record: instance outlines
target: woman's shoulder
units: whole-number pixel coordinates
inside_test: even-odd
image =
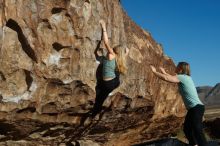
[[[108,57],[108,60],[113,60],[117,57],[114,55],[109,53],[107,57]]]
[[[116,57],[114,56],[107,56],[106,55],[105,60],[111,61],[115,61],[116,59]]]
[[[179,74],[178,73],[177,78],[181,81],[192,79],[191,76],[184,74]]]
[[[116,62],[116,59],[114,58],[108,59],[110,58],[105,57],[103,60],[103,62],[107,62],[105,63],[110,62],[108,63],[112,62]]]

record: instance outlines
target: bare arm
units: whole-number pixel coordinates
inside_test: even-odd
[[[100,62],[101,63],[103,58],[103,50],[104,49],[100,48],[101,40],[98,42],[98,44],[94,52],[96,60]],[[98,51],[101,50],[102,54],[101,56],[100,54],[99,56]]]
[[[100,23],[103,31],[103,35],[104,43],[107,49],[110,54],[115,55],[115,54],[112,48],[110,47],[107,33],[106,29],[106,25],[104,21],[102,20],[100,20]]]
[[[98,51],[100,47],[101,41],[99,41],[97,46],[94,52],[96,58],[100,57],[100,54],[99,56]]]
[[[176,75],[174,76],[167,73],[166,74],[158,72],[157,72],[155,67],[153,66],[151,66],[151,68],[154,74],[160,78],[161,79],[165,81],[167,81],[173,83],[179,83],[180,82]]]

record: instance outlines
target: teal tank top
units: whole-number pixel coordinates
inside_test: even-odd
[[[116,66],[116,62],[115,58],[111,60],[108,60],[106,57],[103,61],[103,68],[102,75],[103,73],[103,78],[115,78],[116,76],[115,72]]]
[[[181,94],[185,105],[188,111],[191,107],[192,108],[199,104],[202,105],[204,104],[200,101],[200,100],[196,89],[193,81],[191,77],[190,76],[181,74],[182,75],[177,75],[177,76],[180,81],[179,86],[180,94]]]

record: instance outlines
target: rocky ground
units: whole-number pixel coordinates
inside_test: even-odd
[[[92,121],[89,121],[87,125],[82,125],[78,126],[65,122],[61,123],[49,122],[42,122],[38,120],[18,120],[14,121],[2,120],[0,122],[0,144],[9,146],[16,145],[40,145],[44,146],[49,145],[75,145],[78,143],[81,145],[91,146],[100,145],[116,145],[120,146],[125,145],[129,145],[132,143],[128,139],[132,140],[140,138],[140,140],[153,139],[151,138],[157,139],[163,137],[167,137],[171,136],[170,131],[172,129],[178,129],[179,125],[173,126],[176,122],[176,118],[174,117],[165,118],[157,121],[158,123],[157,127],[151,126],[150,122],[146,117],[146,121],[143,120],[143,122],[138,124],[133,123],[137,116],[131,122],[129,126],[127,121],[123,121],[123,119],[113,117],[110,113],[105,113],[101,119],[97,119]],[[153,132],[149,131],[154,131],[161,132],[161,134]],[[167,120],[172,121],[174,122],[166,123]],[[119,125],[114,125],[115,121]],[[109,118],[108,123],[105,119]],[[138,131],[140,136],[136,135]],[[139,140],[134,142],[140,142]],[[126,141],[122,140],[126,139]]]

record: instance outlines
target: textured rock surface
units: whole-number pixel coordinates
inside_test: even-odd
[[[149,65],[152,64],[165,67],[171,74],[174,70],[175,66],[171,59],[164,55],[161,46],[154,41],[150,34],[142,29],[133,22],[122,9],[118,0],[33,0],[18,1],[14,0],[0,0],[0,95],[1,99],[0,108],[0,140],[2,145],[102,145],[114,145],[124,146],[143,141],[166,137],[179,128],[182,122],[182,117],[184,113],[184,108],[175,84],[169,84],[162,81],[155,77],[150,70]],[[111,45],[115,46],[120,44],[125,45],[130,49],[129,56],[127,62],[129,68],[127,74],[121,77],[122,84],[107,100],[104,105],[106,107],[100,115],[88,125],[84,126],[80,125],[80,121],[85,113],[91,109],[94,103],[95,95],[96,78],[98,73],[97,69],[98,65],[95,58],[94,51],[100,44],[101,36],[101,28],[98,22],[103,18],[107,23],[107,29],[110,39]]]

